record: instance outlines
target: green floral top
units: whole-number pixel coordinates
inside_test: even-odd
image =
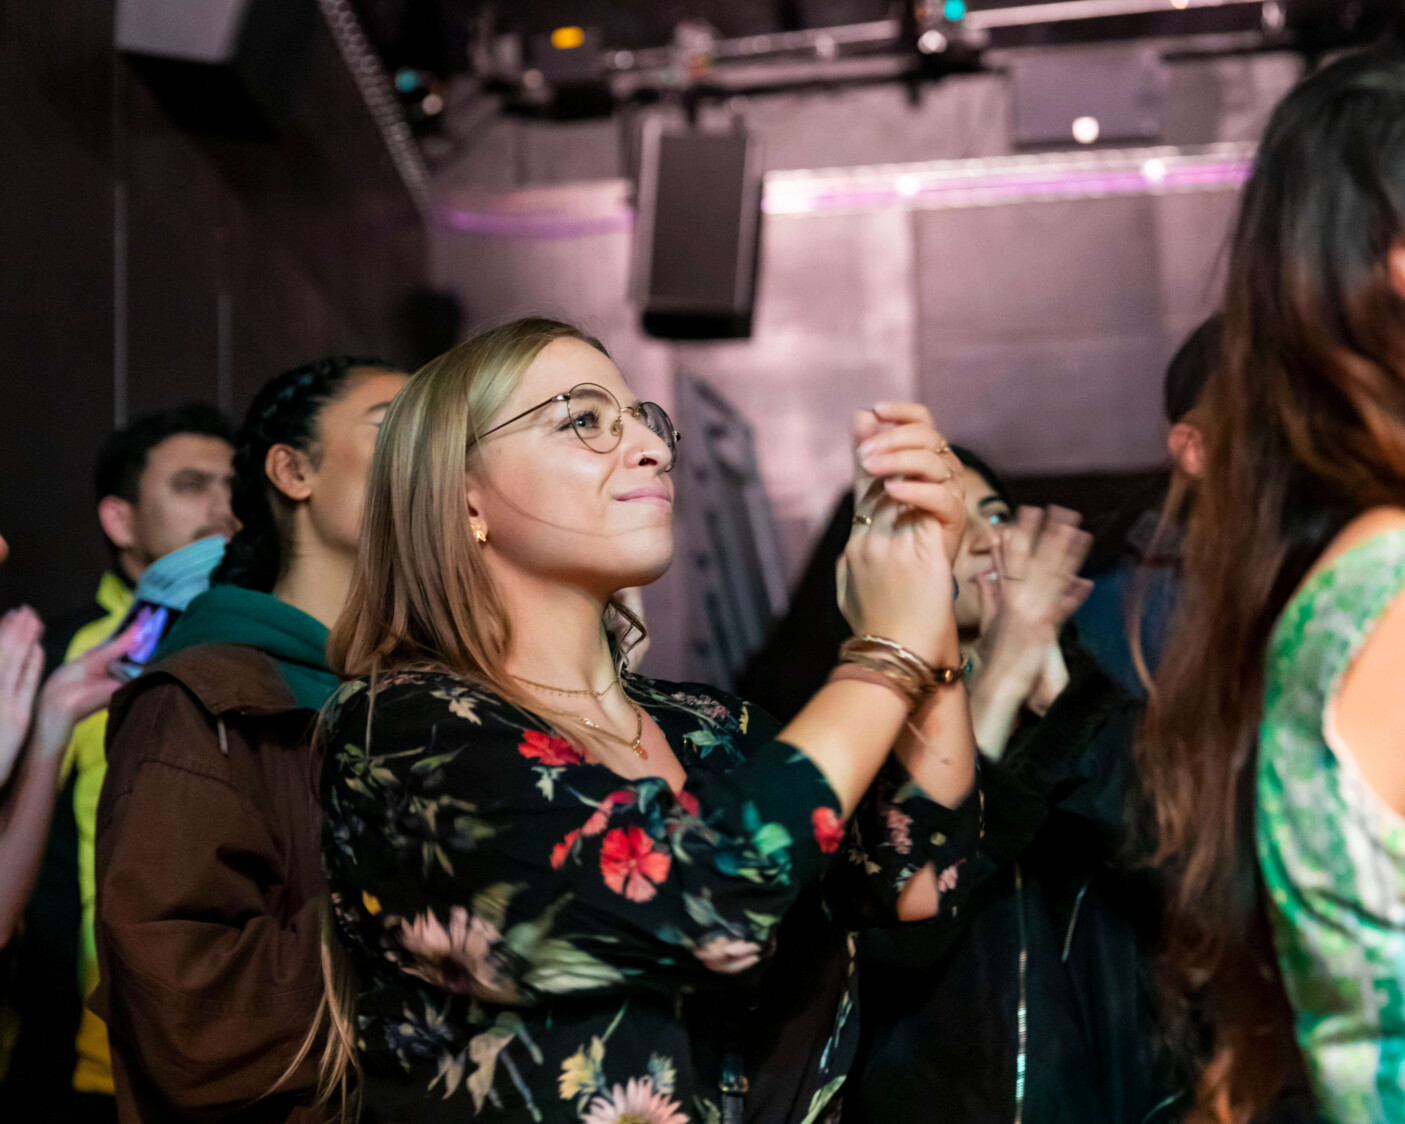
[[[1405,585],[1405,531],[1375,536],[1311,577],[1282,613],[1270,645],[1257,779],[1257,849],[1270,900],[1275,943],[1287,992],[1295,1012],[1297,1035],[1323,1115],[1336,1124],[1405,1123],[1405,822],[1372,791],[1350,753],[1332,733],[1331,704],[1347,669],[1387,607]]]
[[[593,1124],[716,1124],[720,1117],[718,989],[736,988],[738,1000],[719,1009],[746,1012],[783,916],[805,886],[823,879],[833,924],[854,928],[890,911],[906,878],[928,861],[941,863],[942,915],[953,916],[961,894],[960,864],[979,836],[978,798],[951,812],[928,800],[893,762],[848,826],[824,777],[804,754],[777,740],[775,720],[709,688],[626,677],[627,691],[659,724],[688,774],[678,794],[659,778],[630,781],[583,758],[574,747],[493,693],[447,675],[399,674],[378,683],[368,732],[366,683],[347,683],[333,703],[323,781],[324,855],[337,925],[359,976],[358,1024],[366,1121],[566,1121]],[[806,1122],[826,1119],[853,1050],[851,970],[844,996],[821,1015],[826,1042],[811,1073],[785,1074],[804,1095]],[[694,1004],[715,1014],[704,1020],[690,1014]]]

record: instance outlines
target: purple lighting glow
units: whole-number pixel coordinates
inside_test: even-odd
[[[1252,170],[1253,145],[1227,144],[1194,150],[1166,148],[992,158],[907,165],[767,174],[762,209],[774,217],[895,208],[932,210],[1042,201],[1183,192],[1235,190]],[[463,206],[441,203],[434,212],[438,225],[451,230],[497,237],[556,240],[629,233],[635,219],[623,181],[603,181],[541,193],[517,192]]]

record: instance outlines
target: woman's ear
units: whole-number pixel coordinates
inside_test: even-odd
[[[481,499],[482,491],[473,473],[469,472],[465,477],[467,510],[471,520],[482,520],[482,512]]]
[[[286,444],[276,444],[271,447],[266,455],[264,468],[266,476],[280,492],[295,502],[305,501],[311,497],[316,472],[308,455]]]
[[[1204,446],[1201,432],[1196,425],[1183,421],[1173,425],[1168,435],[1167,443],[1170,454],[1179,467],[1191,476],[1198,479],[1204,474]]]

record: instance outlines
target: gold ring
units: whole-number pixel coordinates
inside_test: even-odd
[[[938,455],[942,455],[951,452],[952,447],[949,442],[944,439],[943,438],[936,451]]]
[[[857,514],[852,518],[852,523],[856,525],[871,526],[873,521],[872,517],[867,515]]]

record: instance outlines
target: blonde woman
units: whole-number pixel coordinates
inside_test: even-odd
[[[857,1027],[845,952],[844,930],[880,917],[943,924],[959,898],[960,862],[978,830],[973,741],[959,674],[950,563],[965,523],[957,463],[920,406],[884,405],[858,419],[860,511],[846,558],[845,607],[859,637],[831,681],[787,728],[712,687],[665,683],[626,673],[618,626],[633,619],[614,594],[656,580],[672,561],[672,470],[678,436],[659,406],[636,400],[601,345],[566,324],[533,318],[487,331],[427,365],[391,405],[376,447],[355,584],[329,644],[332,665],[350,678],[326,717],[324,856],[338,931],[360,987],[337,1011],[325,1072],[331,1088],[355,1064],[362,1112],[367,1120],[707,1124],[725,1119],[824,1120],[834,1115]],[[799,928],[794,907],[805,896],[813,904]]]

